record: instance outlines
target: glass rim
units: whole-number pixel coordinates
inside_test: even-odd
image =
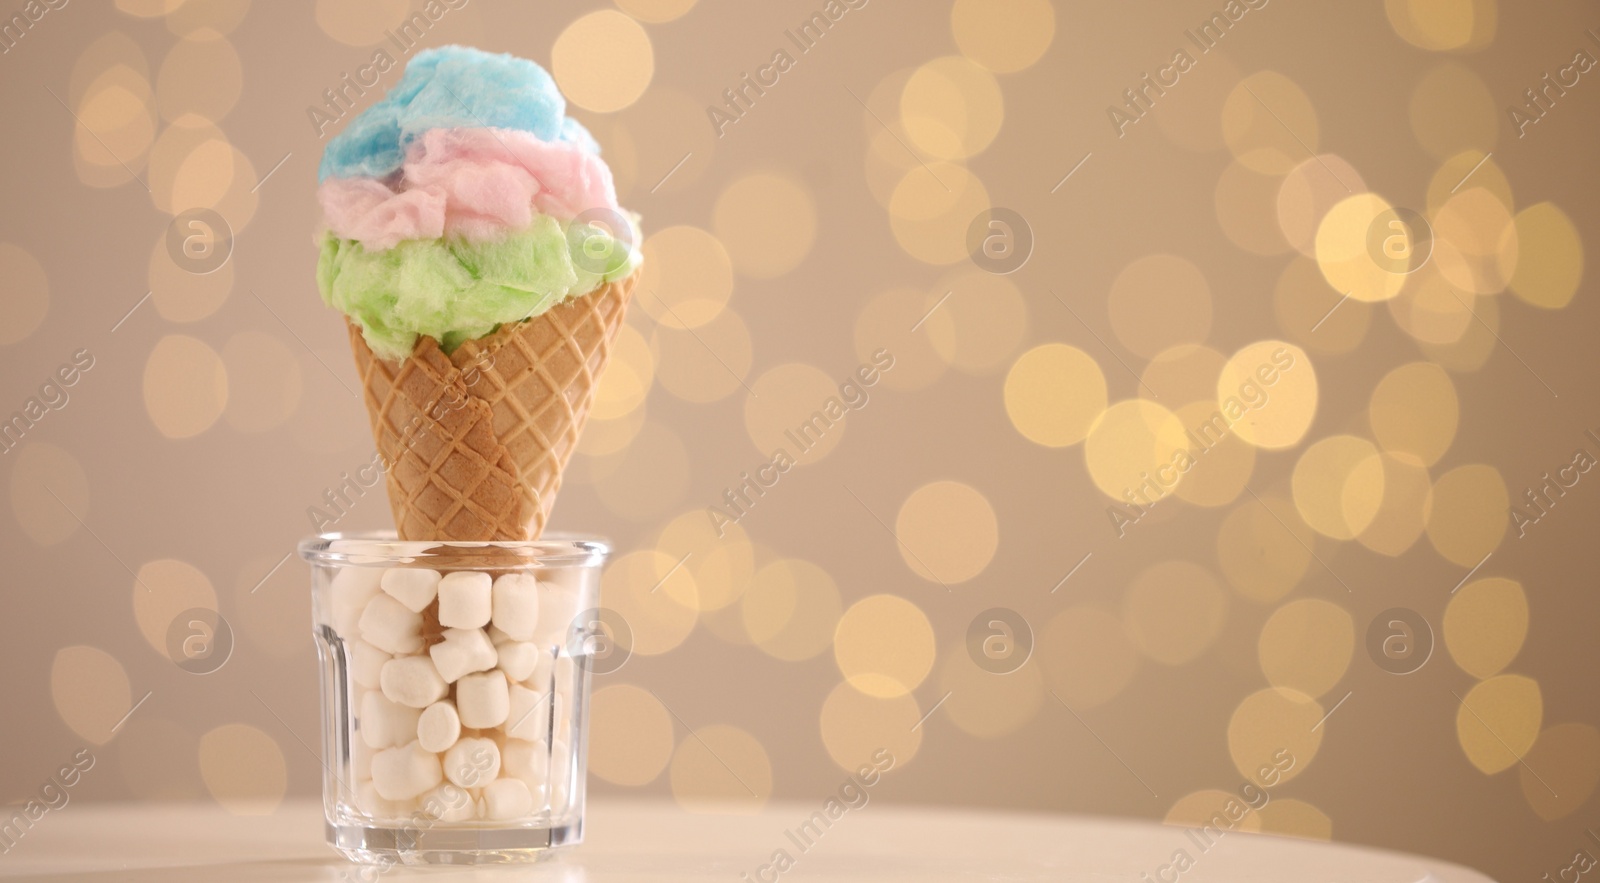
[[[472,550],[493,550],[494,560],[484,560],[480,566],[486,569],[504,569],[507,565],[506,554],[513,556],[521,566],[558,565],[565,566],[600,565],[611,553],[610,541],[603,536],[563,532],[548,533],[536,540],[506,541],[400,541],[395,530],[332,532],[306,537],[296,546],[300,557],[310,564],[357,566],[389,566],[438,559],[448,559],[452,569],[471,569]],[[363,544],[361,549],[338,549],[334,545],[341,542]]]

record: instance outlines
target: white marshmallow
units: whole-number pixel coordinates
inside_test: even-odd
[[[438,584],[439,620],[443,627],[479,629],[490,622],[492,611],[491,595],[492,589],[492,578],[486,573],[475,571],[460,571],[446,574]]]
[[[426,750],[440,753],[450,748],[460,736],[461,726],[459,717],[453,704],[448,699],[432,704],[423,710],[418,721],[417,738],[419,745]]]
[[[540,586],[532,575],[521,573],[507,573],[494,580],[492,590],[492,623],[514,641],[527,641],[533,639],[540,617]]]
[[[578,604],[579,593],[572,588],[546,580],[540,582],[538,627],[532,639],[541,646],[548,647],[560,645],[564,646],[569,637],[569,632],[580,611]]]
[[[444,773],[452,783],[464,788],[480,788],[492,781],[499,775],[502,763],[499,748],[493,740],[487,738],[467,737],[461,739],[443,754]]]
[[[374,756],[372,765],[374,786],[380,796],[389,800],[404,800],[416,797],[438,785],[443,778],[439,760],[436,755],[423,749],[414,741],[405,745],[380,751]]]
[[[353,680],[362,687],[369,689],[378,689],[380,685],[380,674],[383,664],[393,658],[390,654],[360,639],[353,639],[346,644],[349,670]]]
[[[578,689],[580,673],[573,657],[563,656],[555,659],[553,676],[554,690],[554,698],[551,704],[555,714],[556,726],[560,731],[565,732],[570,729],[572,712],[574,707],[574,693]]]
[[[564,739],[557,738],[552,743],[548,785],[548,792],[550,796],[549,805],[552,811],[558,813],[567,811],[571,792],[572,779],[571,770],[572,753],[569,743]]]
[[[434,600],[441,577],[436,570],[417,568],[390,568],[384,572],[380,583],[382,590],[406,606],[409,610],[419,613]]]
[[[496,727],[505,722],[509,713],[509,689],[504,673],[497,669],[489,672],[465,675],[456,682],[456,706],[463,726],[476,729]]]
[[[376,568],[347,566],[340,569],[332,579],[329,590],[332,621],[336,632],[347,640],[356,637],[359,619],[368,602],[378,593],[382,571]]]
[[[504,671],[511,681],[523,681],[532,676],[538,664],[541,653],[538,645],[531,642],[508,641],[495,644],[498,657],[497,667]]]
[[[555,663],[555,657],[549,652],[541,652],[538,656],[533,674],[524,680],[525,686],[542,693],[552,689]]]
[[[506,735],[511,738],[534,741],[539,740],[547,730],[549,718],[549,705],[544,695],[516,683],[509,686],[509,711],[505,726]]]
[[[488,635],[492,643],[497,645],[514,640],[511,636],[507,634],[491,623],[487,630]]]
[[[483,791],[484,817],[493,820],[509,820],[522,818],[531,814],[533,807],[533,797],[527,784],[516,778],[495,779]]]
[[[379,593],[371,599],[359,619],[359,627],[362,638],[380,649],[393,654],[409,654],[418,652],[424,647],[421,633],[423,622],[421,614],[411,610],[389,595]]]
[[[390,700],[402,705],[417,709],[426,708],[448,694],[448,687],[429,656],[418,655],[391,659],[383,665],[380,677],[382,692]]]
[[[477,803],[467,790],[446,781],[422,796],[419,801],[421,811],[430,819],[447,822],[464,821],[474,818],[477,812]]]
[[[367,780],[356,783],[354,797],[357,808],[367,816],[377,819],[394,819],[403,817],[410,808],[409,802],[385,799],[378,792],[373,781]]]
[[[414,740],[420,711],[392,702],[378,690],[366,692],[361,701],[358,725],[363,741],[372,749],[384,749],[403,744]]]
[[[546,743],[526,741],[519,739],[507,739],[502,750],[502,768],[507,776],[518,778],[527,784],[536,804],[543,804],[548,779],[549,753]]]
[[[449,683],[457,682],[464,674],[489,670],[495,667],[498,657],[496,649],[481,629],[460,629],[450,628],[443,631],[443,641],[429,648],[429,653],[440,675]]]

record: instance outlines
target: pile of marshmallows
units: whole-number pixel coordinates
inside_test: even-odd
[[[513,820],[565,805],[570,791],[572,690],[577,686],[572,657],[557,652],[577,611],[577,591],[524,573],[505,573],[494,579],[486,572],[347,566],[336,573],[330,587],[333,626],[345,643],[356,719],[350,738],[355,803],[369,817],[397,818],[419,811],[438,821]],[[443,640],[425,638],[427,619],[436,618]]]

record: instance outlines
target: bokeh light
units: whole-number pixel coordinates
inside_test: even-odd
[[[1503,674],[1477,683],[1462,699],[1456,715],[1457,740],[1470,763],[1483,773],[1491,775],[1512,767],[1530,751],[1539,735],[1543,717],[1543,697],[1538,682],[1523,675]]]
[[[1324,715],[1323,707],[1315,700],[1295,690],[1283,688],[1267,688],[1250,694],[1236,708],[1228,724],[1227,737],[1230,755],[1238,772],[1257,786],[1276,787],[1302,774],[1318,754],[1326,729],[1318,726]]]
[[[1055,33],[1055,12],[1049,0],[956,0],[951,10],[951,29],[957,46],[966,57],[992,71],[1006,73],[1022,70],[1036,63],[1049,47]]]
[[[1553,821],[1571,815],[1588,802],[1600,780],[1600,730],[1584,723],[1565,723],[1545,729],[1538,737],[1519,772],[1522,793],[1532,809],[1544,821]]]
[[[848,683],[839,683],[828,695],[822,705],[819,719],[821,738],[829,756],[839,768],[853,774],[864,765],[873,765],[878,752],[887,751],[892,755],[897,767],[910,763],[922,745],[924,728],[918,725],[924,716],[914,696],[908,693],[886,698],[870,696],[855,689]]]
[[[836,664],[850,686],[867,695],[880,698],[890,698],[911,692],[926,678],[933,665],[936,653],[934,633],[926,614],[911,601],[894,595],[878,594],[857,601],[840,617],[834,636],[834,654]]]
[[[658,655],[679,647],[693,630],[697,620],[698,592],[692,571],[666,555],[654,550],[637,550],[615,559],[604,571],[601,590],[607,607],[618,614],[628,623],[633,635],[632,651],[642,655]]]
[[[140,633],[153,651],[175,663],[183,663],[185,659],[172,657],[168,642],[169,633],[180,614],[193,609],[200,609],[215,612],[219,610],[216,592],[207,576],[192,564],[176,559],[157,559],[141,565],[130,588],[133,614]]]
[[[943,480],[922,485],[910,494],[901,505],[895,523],[897,546],[908,568],[923,579],[949,586],[970,580],[982,572],[993,558],[999,542],[999,527],[993,508],[981,492],[962,482]]]
[[[989,196],[982,182],[964,167],[952,163],[936,161],[910,168],[895,187],[889,201],[891,228],[897,242],[912,257],[925,263],[942,266],[956,263],[969,258],[967,235],[972,219],[990,207]]]
[[[670,778],[673,795],[678,805],[686,811],[699,813],[758,812],[772,794],[773,783],[771,763],[767,751],[759,740],[746,730],[728,724],[713,724],[697,728],[679,743],[671,759]]]
[[[75,735],[95,745],[103,745],[115,737],[113,730],[132,707],[133,701],[128,674],[117,659],[99,648],[82,645],[62,647],[53,657],[50,672],[50,690],[54,707],[61,719]]]
[[[1346,296],[1329,285],[1315,261],[1301,256],[1293,259],[1284,269],[1275,286],[1273,300],[1275,317],[1288,338],[1307,349],[1323,353],[1345,353],[1356,349],[1366,338],[1371,322],[1372,305]],[[1394,305],[1404,294],[1388,302]]]
[[[1529,608],[1526,596],[1520,584],[1510,579],[1491,577],[1474,581],[1456,590],[1445,609],[1442,626],[1444,640],[1451,657],[1462,670],[1478,679],[1489,678],[1501,672],[1516,658],[1526,639],[1529,622]]]
[[[1509,522],[1509,497],[1503,478],[1491,465],[1470,464],[1450,470],[1439,477],[1433,487],[1428,506],[1427,534],[1436,551],[1450,562],[1466,567],[1474,567],[1499,546]]]
[[[590,697],[589,751],[588,756],[589,771],[598,777],[614,784],[637,787],[648,784],[658,777],[672,759],[675,747],[673,721],[670,713],[652,692],[632,684],[610,684],[596,689]]]
[[[199,741],[199,764],[203,780],[212,797],[230,814],[245,816],[265,816],[273,814],[284,798],[287,788],[287,765],[281,748],[273,737],[256,727],[240,722],[220,726],[202,735]]]
[[[1029,327],[1027,303],[1017,285],[1008,278],[975,270],[964,270],[942,280],[935,290],[950,295],[924,322],[922,330],[940,358],[963,373],[983,375],[996,371],[1006,364],[1020,347]]]
[[[1065,609],[1051,618],[1037,634],[1035,656],[1044,675],[1046,687],[1075,711],[1102,705],[1117,696],[1128,686],[1140,667],[1140,655],[1117,616],[1097,606],[1077,605]]]
[[[980,668],[963,645],[948,647],[942,663],[938,682],[941,695],[948,695],[940,709],[959,730],[981,739],[996,739],[1019,730],[1035,718],[1045,703],[1045,694],[1041,672],[1036,665],[1026,662],[1014,671],[998,674]]]
[[[1569,305],[1583,277],[1584,261],[1582,240],[1573,222],[1561,209],[1549,202],[1541,202],[1517,213],[1514,220],[1519,249],[1518,261],[1509,282],[1512,292],[1524,302],[1547,309],[1559,309]]]
[[[1412,130],[1419,144],[1431,155],[1443,159],[1467,149],[1491,151],[1495,148],[1501,115],[1495,99],[1481,78],[1469,68],[1456,62],[1447,62],[1437,65],[1424,74],[1412,91],[1409,114]]]
[[[1370,441],[1355,436],[1335,435],[1318,441],[1306,448],[1294,468],[1291,484],[1295,505],[1307,525],[1322,534],[1340,540],[1352,539],[1365,530],[1376,515],[1382,503],[1384,474],[1377,449]]]
[[[1212,321],[1212,301],[1209,287],[1199,268],[1186,259],[1174,255],[1156,254],[1138,259],[1123,269],[1113,282],[1108,299],[1109,318],[1117,339],[1134,352],[1148,358],[1177,345],[1203,343],[1209,333]]]
[[[1030,441],[1048,447],[1063,447],[1078,443],[1087,436],[1090,426],[1107,405],[1106,381],[1098,363],[1084,351],[1066,344],[1050,343],[1033,348],[1018,358],[1007,374],[1003,391],[1006,411],[1017,431]]]
[[[1368,188],[1358,171],[1340,156],[1329,153],[1316,155],[1299,163],[1282,178],[1278,190],[1276,204],[1277,220],[1281,234],[1291,247],[1308,257],[1315,257],[1315,238],[1322,219],[1331,208],[1346,197],[1363,192]]]
[[[1247,76],[1236,85],[1225,101],[1222,111],[1223,132],[1228,148],[1242,165],[1257,172],[1272,175],[1285,175],[1309,155],[1314,155],[1319,141],[1320,131],[1316,110],[1302,89],[1285,75],[1272,70],[1262,70]]]
[[[741,619],[749,640],[762,651],[777,659],[794,662],[812,658],[827,650],[833,640],[841,615],[842,604],[839,592],[831,576],[815,563],[799,559],[781,559],[767,564],[754,574],[752,583],[741,599]]]
[[[1153,660],[1168,665],[1183,665],[1196,659],[1216,640],[1226,620],[1229,598],[1212,573],[1200,565],[1186,561],[1170,561],[1151,565],[1140,572],[1129,584],[1123,596],[1122,617],[1128,638],[1140,651]]]
[[[1300,347],[1278,340],[1264,340],[1242,347],[1231,356],[1219,374],[1216,391],[1221,413],[1231,431],[1258,448],[1279,449],[1295,446],[1305,434],[1317,410],[1319,389],[1316,372],[1308,356]]]
[[[1103,493],[1119,502],[1137,501],[1137,505],[1147,505],[1163,497],[1179,484],[1187,469],[1184,464],[1193,462],[1185,427],[1178,417],[1161,405],[1142,399],[1130,399],[1113,404],[1094,421],[1084,442],[1084,454],[1090,478]]]
[[[791,363],[774,367],[760,375],[751,385],[753,394],[744,401],[744,422],[747,433],[761,455],[762,465],[771,462],[781,450],[797,464],[814,463],[834,450],[846,432],[851,408],[842,397],[838,383],[818,368],[807,364]],[[727,479],[729,488],[743,480],[731,474]]]
[[[650,37],[635,19],[614,10],[601,10],[581,16],[566,27],[556,39],[550,53],[550,69],[562,93],[571,104],[595,112],[614,112],[632,105],[644,92],[654,76],[654,53]]]
[[[1241,595],[1259,602],[1272,602],[1281,598],[1295,587],[1305,575],[1312,560],[1311,544],[1315,541],[1315,534],[1301,519],[1292,502],[1279,496],[1269,494],[1244,500],[1227,514],[1220,527],[1217,540],[1217,553],[1222,572]]]
[[[963,56],[946,56],[931,60],[917,68],[908,79],[900,96],[900,120],[911,143],[934,157],[950,160],[963,159],[982,152],[997,135],[1004,117],[1003,99],[999,84],[988,70]]]
[[[711,321],[724,309],[733,292],[732,262],[724,245],[710,233],[691,226],[670,226],[657,231],[646,237],[641,249],[643,259],[635,303],[657,322],[673,329],[696,328]]]
[[[1244,251],[1260,255],[1276,255],[1290,250],[1291,244],[1286,240],[1276,211],[1282,186],[1287,179],[1258,172],[1236,161],[1225,168],[1218,180],[1213,196],[1216,217],[1228,239]]]
[[[1269,683],[1275,687],[1291,689],[1312,698],[1321,697],[1335,686],[1345,675],[1353,655],[1356,637],[1354,622],[1349,612],[1335,604],[1319,599],[1298,599],[1279,607],[1268,619],[1262,629],[1258,642],[1258,652],[1261,668]]]
[[[774,278],[794,270],[810,250],[815,240],[817,225],[815,204],[804,182],[789,176],[771,173],[754,173],[733,181],[719,195],[713,211],[713,230],[728,251],[735,267],[742,274],[756,278]]]
[[[157,430],[169,439],[191,438],[209,429],[221,415],[228,401],[229,387],[227,370],[222,358],[203,341],[184,335],[166,335],[157,342],[145,365],[143,379],[143,399],[146,412]]]
[[[1384,377],[1373,391],[1369,415],[1375,439],[1388,452],[1408,455],[1426,465],[1433,465],[1443,456],[1454,439],[1459,421],[1459,404],[1454,384],[1447,373],[1437,365],[1427,362],[1415,362],[1396,367]]]
[[[27,338],[43,321],[49,310],[50,294],[47,276],[41,264],[24,248],[9,242],[0,242],[0,278],[6,279],[6,296],[0,299],[0,345],[12,344]]]
[[[1379,241],[1384,251],[1374,252],[1373,229],[1382,230],[1383,218],[1393,207],[1381,197],[1371,193],[1359,193],[1341,200],[1325,213],[1318,227],[1314,242],[1316,260],[1328,284],[1337,292],[1359,301],[1374,302],[1390,299],[1400,291],[1407,276],[1390,271],[1387,258],[1381,265],[1378,260],[1388,255],[1410,255],[1419,248],[1412,229],[1396,229]],[[1437,237],[1433,249],[1438,252]]]
[[[56,545],[72,536],[80,526],[80,520],[89,518],[90,494],[87,476],[79,460],[66,450],[45,442],[28,442],[17,451],[11,472],[10,499],[12,512],[26,537],[42,546]]]

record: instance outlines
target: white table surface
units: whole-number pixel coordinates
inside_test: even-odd
[[[1319,883],[1483,883],[1487,876],[1444,862],[1362,848],[1243,833],[1229,835],[1202,854],[1179,828],[1098,818],[905,808],[871,804],[843,816],[804,854],[783,835],[820,807],[804,803],[773,803],[757,815],[693,815],[667,802],[591,801],[585,844],[539,864],[472,868],[393,868],[379,880],[480,881],[510,880],[603,883],[614,881],[715,881],[756,883],[756,868],[782,847],[798,858],[780,881],[1057,881],[1063,883],[1157,880],[1156,869],[1181,848],[1195,856],[1195,864],[1179,878],[1184,883],[1219,881]],[[359,867],[345,862],[324,845],[320,803],[286,802],[270,817],[238,817],[210,804],[73,804],[45,816],[0,861],[0,877],[22,880],[152,883],[364,880]]]

